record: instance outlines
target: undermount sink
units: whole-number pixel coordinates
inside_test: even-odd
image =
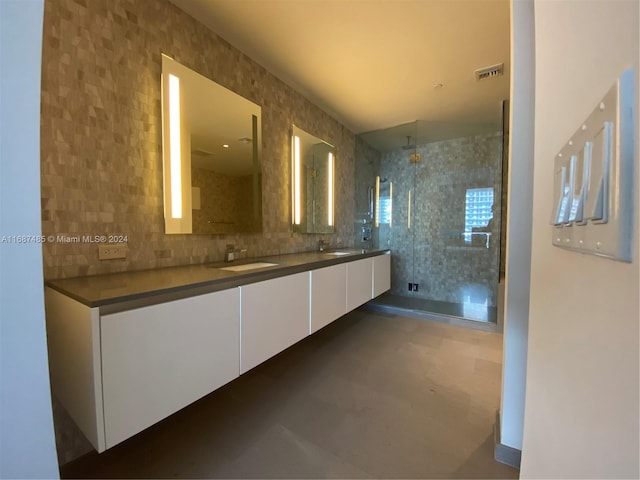
[[[262,262],[256,262],[252,263],[218,268],[221,270],[237,272],[257,269],[274,266],[278,265],[276,263]]]
[[[337,256],[344,255],[348,255],[351,253],[349,252],[335,251],[333,252],[324,252],[325,255],[333,255]]]

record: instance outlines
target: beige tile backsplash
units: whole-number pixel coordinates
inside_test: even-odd
[[[222,260],[226,243],[247,249],[249,257],[315,249],[319,235],[292,234],[290,226],[289,175],[290,127],[294,124],[336,146],[336,234],[323,237],[328,244],[349,244],[354,239],[354,135],[329,115],[204,26],[165,0],[49,0],[45,3],[42,84],[41,141],[42,223],[44,236],[55,238],[43,245],[45,279],[79,276]],[[262,106],[263,233],[248,235],[165,235],[163,213],[160,85],[161,53],[165,53],[187,66]],[[128,252],[125,260],[98,261],[98,244],[84,241],[83,235],[126,235]],[[79,242],[63,242],[61,237],[81,237]]]

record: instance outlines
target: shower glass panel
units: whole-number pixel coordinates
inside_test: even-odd
[[[391,291],[376,300],[378,304],[432,314],[486,322],[496,322],[499,273],[502,183],[502,133],[499,125],[479,128],[452,128],[448,131],[436,131],[429,122],[417,121],[380,131],[366,133],[359,136],[356,149],[357,203],[372,205],[370,192],[374,192],[370,247],[390,248],[392,256]],[[364,246],[362,232],[357,230],[359,244]]]

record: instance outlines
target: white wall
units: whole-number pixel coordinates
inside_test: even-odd
[[[549,219],[552,206],[552,169],[554,156],[625,68],[639,66],[639,4],[638,0],[558,1],[535,1],[535,35],[536,65],[534,197],[530,315],[523,451],[521,474],[522,478],[639,478],[639,276],[638,223],[634,233],[634,262],[627,264],[558,249],[551,246]]]
[[[533,155],[534,75],[534,51],[533,2],[529,0],[516,0],[511,2],[511,102],[510,123],[507,237],[503,345],[503,365],[500,422],[500,443],[521,451],[523,430],[529,308],[531,241],[531,231]]]
[[[42,254],[40,243],[20,244],[9,243],[0,241],[0,478],[59,478],[53,428],[46,347],[43,296]],[[41,44],[42,40],[43,0],[0,0],[0,233],[0,237],[14,235],[39,235],[41,230],[40,209],[40,153],[39,149]]]

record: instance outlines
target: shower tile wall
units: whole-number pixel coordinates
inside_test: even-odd
[[[497,133],[417,145],[417,151],[422,157],[418,164],[410,164],[409,157],[412,151],[399,150],[382,154],[379,173],[393,183],[393,214],[392,225],[381,225],[379,231],[379,245],[393,252],[391,294],[410,295],[420,298],[457,303],[486,303],[495,307],[497,299],[500,219],[497,213],[491,227],[492,238],[487,249],[483,237],[476,238],[468,245],[460,234],[465,231],[465,201],[467,188],[494,187],[495,212],[500,212],[501,184],[501,134]],[[408,228],[408,205],[409,189],[412,195],[411,228]],[[408,292],[407,282],[419,283],[419,292]]]

